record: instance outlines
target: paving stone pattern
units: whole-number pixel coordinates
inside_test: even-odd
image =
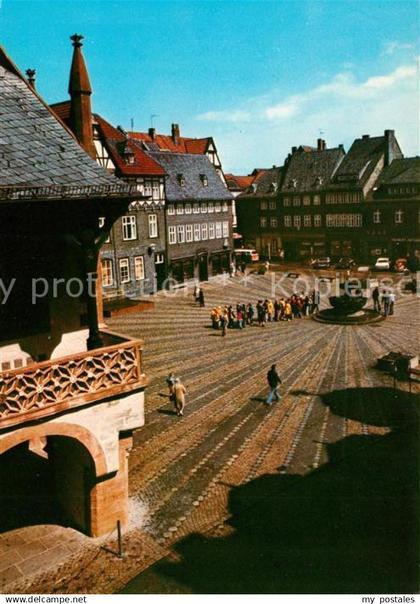
[[[231,534],[229,499],[232,490],[265,475],[305,476],[328,463],[327,445],[351,436],[385,436],[392,430],[386,421],[366,423],[345,412],[337,416],[322,400],[325,393],[353,389],[355,393],[347,398],[344,405],[366,407],[365,389],[393,386],[390,378],[374,369],[376,358],[393,349],[417,354],[419,318],[418,300],[413,296],[398,299],[395,315],[377,324],[351,327],[321,324],[309,318],[269,324],[265,327],[248,326],[243,330],[229,330],[225,338],[217,331],[210,328],[210,308],[221,303],[254,302],[261,298],[271,297],[271,275],[230,279],[226,287],[216,280],[203,286],[207,306],[203,309],[195,304],[190,290],[181,290],[177,296],[156,295],[154,310],[138,314],[127,314],[109,321],[109,326],[116,331],[145,339],[144,369],[151,381],[147,390],[145,427],[136,432],[130,459],[130,499],[145,510],[146,524],[131,527],[124,537],[127,557],[121,561],[105,551],[81,545],[80,549],[66,558],[65,564],[16,582],[11,569],[6,589],[28,592],[105,593],[122,589],[127,582],[164,556],[176,561],[176,543],[194,533],[217,537]],[[177,418],[168,399],[165,378],[171,369],[180,376],[187,389],[187,401],[184,418]],[[265,406],[267,369],[275,362],[282,377],[281,401],[270,407]],[[141,590],[175,594],[180,587],[169,580],[157,582],[146,573]],[[115,549],[115,535],[107,545]],[[408,384],[399,384],[400,389],[408,391]],[[0,580],[3,559],[0,552]],[[179,591],[189,592],[186,586]]]

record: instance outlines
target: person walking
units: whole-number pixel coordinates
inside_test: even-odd
[[[280,401],[280,397],[278,392],[278,388],[281,383],[281,379],[276,369],[276,364],[273,364],[267,374],[267,380],[269,387],[269,393],[266,400],[266,404],[270,406],[272,403],[274,397],[276,401]]]
[[[168,387],[170,400],[173,401],[174,387],[175,382],[177,378],[175,376],[173,372],[170,372],[170,373],[166,379],[166,383]]]
[[[372,293],[372,297],[374,310],[375,311],[380,313],[381,309],[380,304],[380,295],[379,288],[376,286],[373,291]]]
[[[200,307],[204,307],[205,305],[204,297],[204,293],[202,288],[200,288],[198,296],[198,301],[200,305]]]
[[[395,294],[394,292],[390,292],[389,295],[389,315],[393,315],[394,313],[394,306],[396,298]]]
[[[227,312],[225,309],[221,315],[220,319],[220,323],[222,331],[222,337],[226,337],[228,318]]]
[[[184,409],[185,405],[185,400],[186,388],[181,382],[179,378],[176,378],[174,385],[174,402],[176,411],[178,416],[183,416]]]

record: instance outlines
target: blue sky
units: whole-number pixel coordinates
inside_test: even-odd
[[[418,42],[419,6],[416,0],[320,0],[236,1],[50,0],[0,0],[0,42],[23,71],[29,67],[37,68],[37,88],[49,103],[66,99],[71,54],[70,35],[76,32],[85,35],[84,52],[94,90],[93,109],[113,123],[129,128],[133,118],[135,129],[144,130],[150,126],[152,113],[158,132],[169,132],[171,122],[178,122],[186,136],[214,135],[226,172],[247,173],[255,167],[281,165],[291,145],[313,144],[321,132],[330,147],[343,142],[347,149],[354,138],[365,133],[377,135],[393,127],[406,155],[418,154]]]

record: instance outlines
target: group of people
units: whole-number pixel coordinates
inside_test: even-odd
[[[289,298],[282,298],[273,300],[267,299],[258,301],[255,306],[251,302],[247,304],[237,303],[235,309],[232,305],[218,306],[213,308],[210,316],[213,329],[222,329],[222,335],[226,335],[226,328],[234,328],[243,329],[248,325],[252,325],[255,321],[260,326],[265,326],[268,322],[289,321],[295,318],[301,318],[309,315],[319,310],[319,292],[313,291],[310,295],[294,294]]]
[[[394,314],[394,307],[396,299],[395,294],[391,291],[384,290],[380,292],[378,287],[375,287],[372,293],[372,296],[374,311],[381,313],[386,317]]]

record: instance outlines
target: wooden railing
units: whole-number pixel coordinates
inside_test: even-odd
[[[25,368],[0,373],[0,429],[13,425],[55,414],[65,410],[98,401],[146,386],[146,379],[142,371],[142,342],[138,340],[120,338],[124,341],[97,349],[31,365]]]

